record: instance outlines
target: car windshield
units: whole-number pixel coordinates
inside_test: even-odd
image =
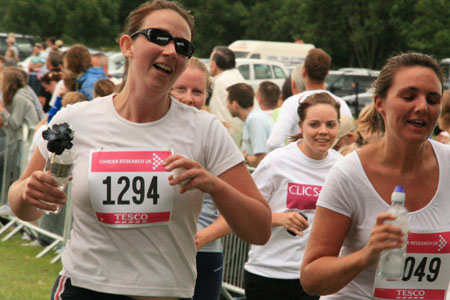
[[[342,74],[328,74],[325,80],[326,85],[329,85],[335,81],[336,81],[336,79]]]
[[[234,53],[237,59],[238,58],[246,58],[249,53],[250,52],[242,51],[234,51]]]

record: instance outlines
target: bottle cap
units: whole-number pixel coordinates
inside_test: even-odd
[[[394,192],[405,193],[404,188],[403,186],[399,185],[397,185],[396,187],[395,185]]]
[[[399,185],[397,187],[396,185],[394,191],[392,194],[391,199],[392,203],[403,204],[405,201],[405,194],[404,187]]]

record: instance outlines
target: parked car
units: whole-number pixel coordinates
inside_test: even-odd
[[[122,53],[123,52],[111,52],[106,54],[108,57],[108,73],[113,77],[118,79],[122,79],[124,71],[125,58]]]
[[[445,58],[440,61],[440,65],[443,72],[444,78],[444,90],[449,90],[450,88],[450,58]]]
[[[302,42],[281,42],[269,41],[247,40],[236,40],[227,47],[235,53],[236,58],[253,58],[281,62],[287,65],[295,65],[303,63],[309,51],[316,47],[312,44],[306,44]]]
[[[281,88],[285,80],[289,73],[284,64],[279,62],[255,59],[236,59],[236,66],[248,84],[252,86],[256,92],[256,90],[261,82],[267,80],[273,81],[275,83]],[[107,53],[109,60],[109,73],[114,77],[120,79],[122,78],[124,70],[124,56],[120,51],[115,53]],[[209,59],[202,58],[201,61],[204,62],[209,70]]]
[[[19,60],[23,60],[30,56],[32,53],[33,47],[35,43],[35,41],[34,36],[31,35],[15,34],[16,41],[16,45],[19,51]],[[6,41],[8,36],[8,33],[0,33],[0,53],[1,55],[5,55],[7,48],[8,50],[8,45]]]
[[[356,94],[344,96],[342,98],[348,105],[354,116],[357,117],[359,113],[364,107],[373,103],[373,98],[374,96],[373,89],[369,89],[367,92]]]
[[[248,84],[252,86],[254,89],[256,91],[260,83],[267,80],[271,81],[278,85],[281,88],[285,80],[289,76],[289,72],[284,64],[279,62],[273,61],[264,60],[256,59],[241,59],[237,58],[236,61],[236,66]]]
[[[354,94],[358,91],[358,93],[364,93],[371,88],[372,84],[379,75],[379,71],[369,69],[357,68],[344,68],[336,71],[330,71],[326,79],[326,85],[328,90],[336,95],[341,97]]]

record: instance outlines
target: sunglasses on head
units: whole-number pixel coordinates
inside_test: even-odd
[[[193,55],[195,47],[191,42],[183,38],[174,38],[171,34],[166,31],[159,29],[151,28],[140,30],[134,33],[129,36],[133,38],[139,34],[144,34],[149,41],[158,45],[164,46],[168,44],[172,40],[174,41],[176,52],[180,54],[189,58]]]

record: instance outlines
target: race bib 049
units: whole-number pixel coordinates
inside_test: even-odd
[[[91,203],[96,215],[98,222],[108,227],[119,228],[133,228],[168,224],[171,217],[175,190],[168,182],[168,178],[171,173],[166,171],[162,164],[165,159],[173,154],[170,150],[116,149],[108,149],[99,151],[90,151],[89,180],[89,191]]]
[[[374,284],[374,299],[398,299],[429,300],[445,300],[450,280],[450,231],[437,232],[425,231],[410,233],[408,237],[407,252],[402,280],[396,281],[388,281],[384,280],[377,275]]]

